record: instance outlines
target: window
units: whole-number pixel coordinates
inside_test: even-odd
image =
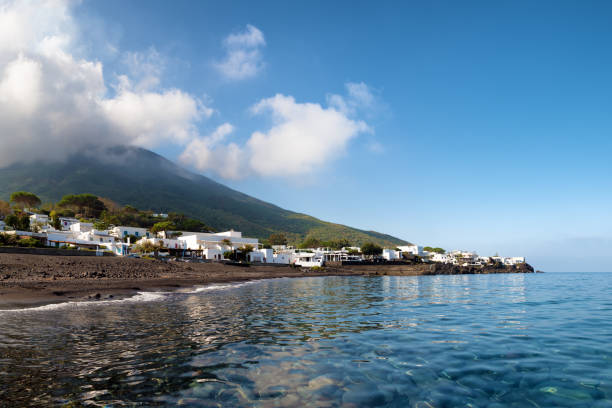
[[[128,235],[128,232],[126,231],[125,230],[123,235],[126,236]]]
[[[139,236],[139,232],[137,231],[135,231],[134,235],[137,236]]]

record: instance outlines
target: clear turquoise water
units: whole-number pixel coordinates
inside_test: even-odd
[[[238,407],[242,406],[445,407],[612,407],[612,274],[535,274],[357,278],[339,277],[267,280],[230,287],[213,287],[196,293],[155,295],[154,300],[92,304],[21,312],[0,312],[0,406],[84,406],[149,406]]]

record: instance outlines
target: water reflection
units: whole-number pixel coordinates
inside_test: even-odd
[[[540,406],[591,406],[612,397],[612,355],[608,347],[612,338],[606,324],[612,316],[612,306],[604,289],[610,289],[611,275],[591,277],[605,280],[596,285],[577,275],[514,275],[346,278],[341,277],[270,280],[232,288],[166,296],[162,302],[130,303],[15,314],[0,312],[0,406],[83,404],[121,406],[136,403],[152,406],[297,406],[306,404],[325,406],[523,406],[529,400]],[[571,293],[560,289],[573,287]]]

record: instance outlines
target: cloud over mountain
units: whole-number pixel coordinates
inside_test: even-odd
[[[243,146],[233,143],[221,144],[223,137],[215,137],[221,128],[210,136],[190,143],[181,156],[181,161],[202,171],[215,171],[227,178],[243,178],[251,174],[276,177],[291,177],[311,173],[340,155],[345,151],[349,141],[360,133],[369,131],[367,124],[363,121],[351,119],[344,113],[331,107],[325,107],[315,103],[300,103],[290,96],[278,94],[273,97],[263,99],[251,107],[251,112],[255,115],[269,115],[273,124],[267,131],[254,131]],[[234,129],[225,127],[224,137]]]
[[[85,147],[95,145],[132,144],[151,147],[164,142],[182,143],[197,134],[195,123],[213,112],[197,98],[179,89],[156,90],[159,73],[151,59],[144,59],[132,53],[133,76],[122,75],[111,90],[106,84],[102,63],[77,56],[79,27],[71,15],[71,2],[57,0],[36,2],[3,1],[0,7],[0,138],[2,146],[0,150],[0,167],[24,160],[60,160]]]
[[[262,98],[251,106],[245,113],[270,119],[268,128],[248,131],[248,140],[240,142],[230,140],[236,131],[235,124],[223,123],[208,135],[200,131],[205,119],[210,119],[215,111],[199,98],[181,89],[163,86],[161,81],[167,60],[153,46],[141,51],[116,50],[117,57],[125,72],[105,72],[102,62],[81,52],[86,48],[80,43],[81,29],[73,14],[74,2],[67,0],[44,0],[34,3],[9,0],[0,0],[0,168],[22,161],[58,161],[91,146],[135,145],[148,148],[173,147],[182,152],[179,159],[182,163],[202,171],[213,172],[225,178],[236,179],[255,175],[265,177],[293,177],[315,172],[344,153],[350,141],[361,133],[370,131],[369,125],[359,119],[360,109],[374,101],[369,87],[363,83],[346,83],[346,95],[329,95],[327,106],[317,103],[297,101],[293,96],[281,94]],[[217,67],[227,78],[244,79],[256,75],[263,67],[261,50],[266,44],[263,32],[250,24],[244,30],[228,35],[223,43],[228,55]]]

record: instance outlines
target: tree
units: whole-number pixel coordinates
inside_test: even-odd
[[[10,201],[14,203],[23,209],[27,207],[28,208],[33,208],[41,204],[40,198],[31,192],[19,191],[11,194]]]
[[[0,218],[3,218],[11,214],[12,213],[10,205],[8,202],[1,200],[0,201]]]
[[[162,232],[162,231],[166,233],[169,231],[175,230],[176,226],[170,221],[162,221],[164,222],[159,222],[154,224],[151,228],[150,230],[153,234],[157,234],[158,232]]]
[[[108,230],[109,226],[110,226],[109,223],[103,220],[99,220],[93,223],[93,228],[96,230],[100,231],[104,231]]]
[[[174,213],[168,213],[168,221],[172,222],[176,227],[176,229],[180,230],[200,232],[211,232],[215,230],[211,227],[198,220],[191,219],[182,214]]]
[[[51,220],[51,224],[53,228],[57,230],[61,230],[61,223],[59,215],[56,211],[51,211],[50,216]]]
[[[98,199],[98,197],[92,194],[81,194],[77,195],[71,194],[63,197],[57,205],[60,207],[66,207],[74,209],[86,217],[99,217],[100,215],[106,208],[103,202]]]
[[[284,233],[272,233],[268,238],[267,242],[271,245],[287,245],[288,240]]]
[[[162,247],[161,243],[156,244],[149,241],[145,239],[143,239],[137,244],[133,246],[132,250],[133,252],[142,253],[151,253],[153,252],[157,257],[157,252],[162,249]]]
[[[24,231],[28,231],[30,228],[30,219],[27,213],[20,213],[18,214],[11,214],[5,218],[5,224],[17,230]]]
[[[123,242],[126,243],[127,243],[129,239],[129,242],[132,243],[132,244],[137,242],[143,237],[138,237],[132,234],[128,235],[123,237]]]
[[[311,248],[317,248],[321,246],[321,242],[322,241],[317,238],[310,236],[308,236],[298,247],[302,249]]]
[[[254,248],[255,247],[249,244],[244,244],[240,249],[240,251],[246,254],[253,252]]]
[[[341,239],[333,240],[325,242],[321,242],[321,246],[327,247],[333,250],[339,250],[343,248],[351,246],[351,242],[344,238]]]
[[[233,257],[229,259],[232,259],[238,261],[246,262],[247,260],[247,255],[252,252],[253,252],[254,248],[252,245],[246,244],[245,244],[236,251],[233,252]]]
[[[112,200],[107,198],[101,197],[99,197],[99,199],[104,205],[108,211],[113,213],[121,210],[121,206]]]
[[[440,254],[443,254],[447,252],[442,248],[436,247],[426,246],[422,249],[425,251],[432,252]]]
[[[383,248],[380,246],[376,244],[369,242],[362,245],[361,248],[362,253],[367,256],[372,257],[381,255],[382,253]]]
[[[230,248],[232,247],[232,243],[230,239],[224,238],[226,239],[221,240],[221,242],[220,242],[222,246],[230,247]]]

